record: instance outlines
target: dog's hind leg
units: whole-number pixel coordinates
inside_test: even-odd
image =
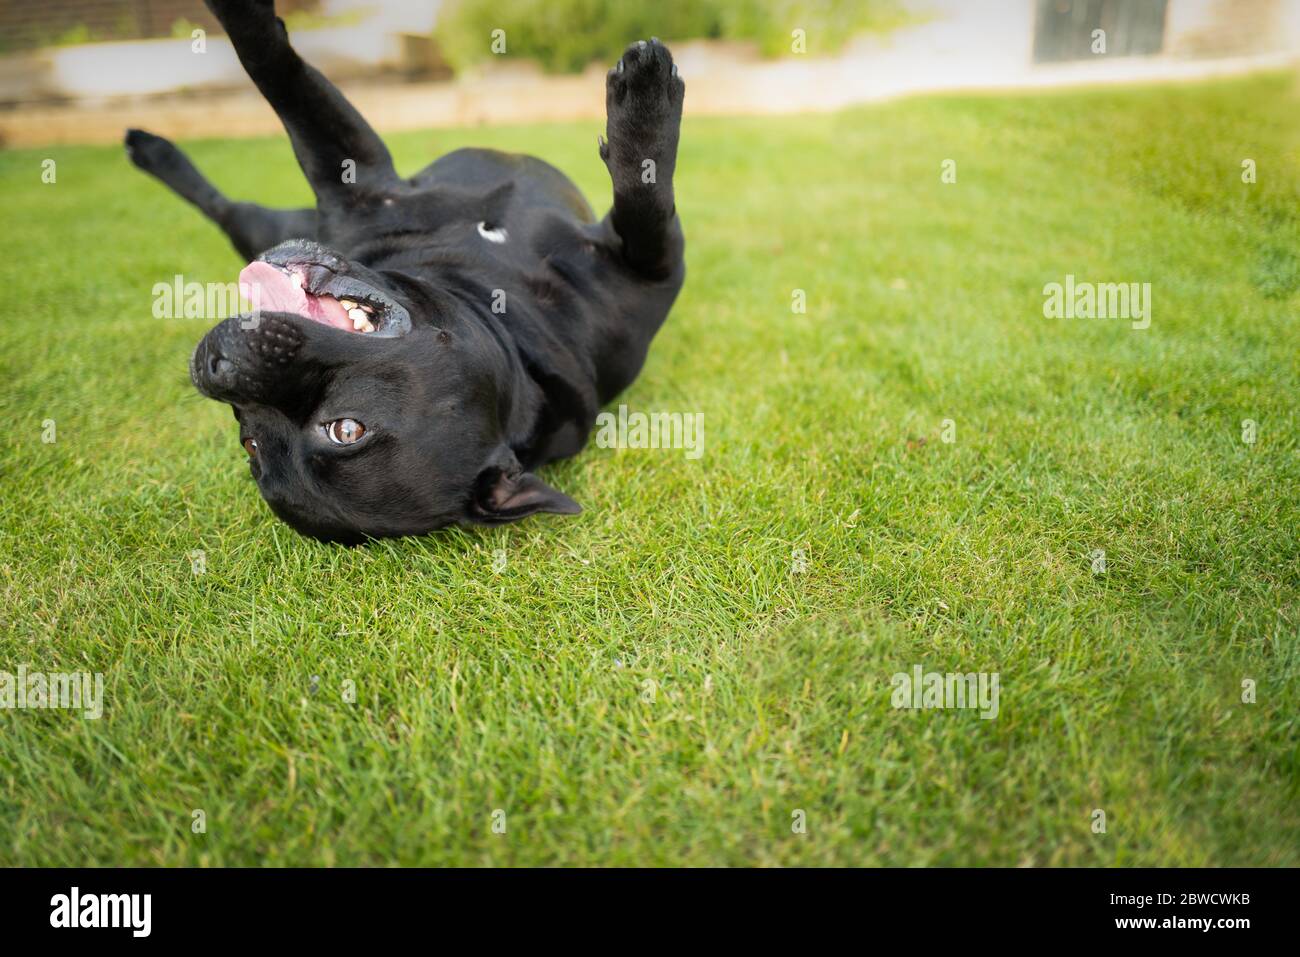
[[[251,203],[231,201],[212,185],[177,147],[168,140],[141,130],[131,129],[126,133],[125,144],[129,158],[136,166],[159,179],[180,196],[194,205],[224,230],[241,256],[249,259],[287,239],[298,238],[317,239],[317,214],[315,209],[274,210]]]
[[[394,170],[388,149],[364,119],[325,77],[299,57],[290,45],[283,21],[276,17],[272,0],[204,0],[225,29],[246,72],[280,118],[290,138],[298,161],[317,197],[318,207],[325,213],[374,200],[404,185]]]
[[[624,258],[633,269],[650,279],[663,279],[680,266],[685,242],[675,206],[673,183],[684,90],[668,49],[656,39],[632,44],[607,76],[607,141],[600,144],[600,153],[610,173],[614,190],[614,204],[605,221],[621,239]]]

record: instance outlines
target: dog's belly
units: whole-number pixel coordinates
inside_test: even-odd
[[[620,256],[620,241],[606,221],[598,221],[584,197],[565,175],[540,159],[473,147],[445,155],[407,181],[411,189],[381,204],[325,224],[328,243],[367,267],[425,277],[436,286],[451,283],[481,310],[491,324],[507,331],[547,396],[549,423],[536,448],[520,451],[529,467],[579,451],[601,404],[619,394],[639,373],[650,343],[668,313],[685,274],[682,264],[660,280],[639,276]]]
[[[513,183],[510,205],[524,208],[549,208],[566,213],[585,223],[595,222],[595,216],[591,207],[572,181],[560,171],[546,162],[530,156],[478,148],[464,148],[445,155],[411,178],[411,183],[418,188],[445,186],[468,190],[489,192]]]
[[[445,155],[406,181],[406,187],[376,203],[321,215],[319,240],[369,267],[434,275],[446,268],[451,260],[490,281],[488,288],[502,288],[508,280],[547,271],[544,259],[562,247],[572,248],[599,227],[592,209],[575,185],[561,171],[534,157],[480,148],[464,148]]]

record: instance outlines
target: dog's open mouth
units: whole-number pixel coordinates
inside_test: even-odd
[[[292,262],[280,264],[258,259],[245,267],[239,275],[241,290],[252,302],[256,311],[289,313],[314,322],[350,333],[384,337],[401,335],[409,329],[410,321],[406,310],[378,289],[356,278],[338,273],[322,263]]]

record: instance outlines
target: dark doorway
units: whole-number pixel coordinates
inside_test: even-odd
[[[1105,31],[1105,56],[1143,55],[1161,52],[1163,42],[1167,0],[1038,0],[1034,44],[1034,62],[1051,62],[1091,58],[1102,54],[1093,52],[1093,31],[1100,29]]]

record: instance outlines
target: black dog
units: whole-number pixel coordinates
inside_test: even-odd
[[[538,512],[577,513],[579,506],[529,471],[582,449],[600,407],[633,381],[684,280],[683,241],[672,188],[684,87],[667,49],[655,39],[632,44],[607,76],[607,139],[599,147],[613,182],[614,206],[601,222],[565,175],[536,158],[475,149],[454,151],[409,179],[396,174],[385,145],[333,85],[294,52],[269,0],[208,0],[251,79],[279,115],[317,199],[316,209],[273,210],[223,197],[170,142],[142,131],[127,132],[129,158],[215,220],[250,264],[241,275],[261,299],[257,315],[226,319],[207,334],[191,357],[191,378],[201,393],[232,405],[260,492],[277,515],[303,534],[334,541],[419,534],[456,522],[502,523]]]

